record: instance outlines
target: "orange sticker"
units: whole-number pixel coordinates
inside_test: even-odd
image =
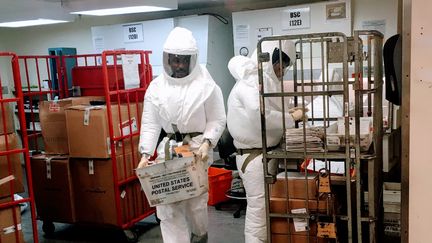
[[[318,223],[318,228],[317,237],[324,238],[336,238],[336,228],[335,223],[319,222]]]

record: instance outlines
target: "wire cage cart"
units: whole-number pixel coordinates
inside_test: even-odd
[[[155,209],[150,207],[146,198],[142,190],[138,179],[135,174],[127,174],[126,168],[128,168],[126,154],[125,150],[130,149],[132,155],[130,160],[132,168],[136,168],[140,158],[137,144],[138,144],[142,110],[142,103],[144,98],[144,94],[152,78],[152,70],[149,61],[149,57],[150,51],[106,51],[102,53],[102,62],[104,82],[104,86],[108,120],[111,151],[111,156],[113,160],[113,175],[117,215],[117,224],[124,229],[129,228],[144,218],[156,212]],[[122,220],[120,209],[120,200],[125,187],[130,187],[136,191],[137,200],[135,200],[136,213],[127,221]],[[123,154],[123,169],[127,176],[121,180],[117,173],[116,162],[118,154]],[[114,74],[114,79],[110,74],[111,66]],[[119,144],[123,144],[120,150],[115,148]],[[127,79],[135,81],[132,83],[127,84]],[[118,113],[118,118],[113,115]],[[137,238],[134,234],[132,238]],[[122,76],[118,75],[123,72]],[[108,65],[112,62],[112,66]]]
[[[21,80],[17,54],[5,52],[0,52],[0,58],[1,62],[10,64],[10,66],[4,65],[0,66],[0,86],[14,89],[14,97],[3,92],[0,95],[0,223],[1,227],[0,242],[30,242],[30,239],[24,239],[23,230],[28,232],[28,229],[23,229],[22,225],[20,205],[24,203],[29,205],[30,213],[30,224],[32,228],[33,242],[38,242],[38,237],[34,199],[34,195],[32,187],[33,183],[29,158],[29,145],[27,139],[27,130],[25,124],[24,102],[21,86]],[[22,141],[22,145],[15,130],[14,117],[14,108],[17,115]],[[27,182],[27,187],[24,187],[24,178],[21,163],[22,159],[24,162],[25,174]],[[15,197],[16,193],[20,193],[24,198]],[[28,215],[23,215],[23,217],[28,217]]]
[[[64,91],[65,87],[60,84],[56,90],[52,86],[53,83],[51,79],[53,71],[59,73],[60,69],[60,59],[58,56],[46,55],[29,55],[25,56],[18,56],[19,71],[21,76],[21,82],[24,104],[25,123],[27,130],[30,155],[40,153],[45,150],[42,140],[42,136],[39,115],[39,101],[52,100],[56,97],[65,98]],[[50,63],[55,63],[56,71],[52,70]]]
[[[49,235],[55,231],[54,222],[112,227],[122,229],[128,240],[133,242],[138,239],[137,233],[131,229],[137,222],[150,215],[155,213],[155,209],[149,206],[134,171],[140,159],[138,151],[139,132],[144,94],[152,78],[152,70],[149,61],[150,51],[123,51],[98,54],[51,56],[30,56],[20,57],[21,73],[24,73],[25,95],[28,101],[27,127],[35,131],[34,137],[28,139],[36,151],[30,162],[34,164],[33,174],[42,178],[35,188],[38,218],[43,221],[42,230]],[[45,190],[46,187],[58,187],[62,184],[61,194]],[[52,79],[53,67],[58,75],[55,86]],[[49,198],[57,198],[65,203],[53,203]]]
[[[258,65],[265,187],[268,242],[379,242],[380,215],[382,204],[382,142],[383,126],[382,103],[382,34],[376,31],[355,31],[353,37],[347,37],[342,33],[320,33],[300,35],[265,37],[258,44]],[[296,58],[292,68],[280,81],[280,86],[271,90],[266,84],[267,78],[263,71],[271,60],[272,53],[262,52],[266,42],[275,42],[281,51],[286,41],[295,42]],[[280,129],[284,130],[281,144],[276,148],[268,149],[267,127],[276,122],[266,119],[267,110],[276,108],[281,112]],[[287,127],[284,121],[294,111],[293,107],[299,107],[305,110],[306,115],[292,127]],[[282,56],[280,52],[280,62],[282,64]],[[275,163],[277,170],[272,169]]]

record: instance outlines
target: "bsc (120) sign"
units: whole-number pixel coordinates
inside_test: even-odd
[[[123,25],[124,42],[136,42],[143,41],[143,29],[142,24],[132,24],[130,25]]]

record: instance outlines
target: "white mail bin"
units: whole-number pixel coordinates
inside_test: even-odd
[[[200,160],[196,159],[193,157],[186,157],[182,158],[178,158],[155,164],[142,168],[136,170],[136,173],[150,205],[150,206],[154,206],[172,203],[199,196],[208,191],[208,165]]]

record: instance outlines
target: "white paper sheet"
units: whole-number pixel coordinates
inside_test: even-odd
[[[138,67],[138,63],[135,58],[135,55],[127,55],[123,54],[122,56],[123,76],[125,85],[125,89],[128,89],[139,88],[140,84],[139,74]]]

